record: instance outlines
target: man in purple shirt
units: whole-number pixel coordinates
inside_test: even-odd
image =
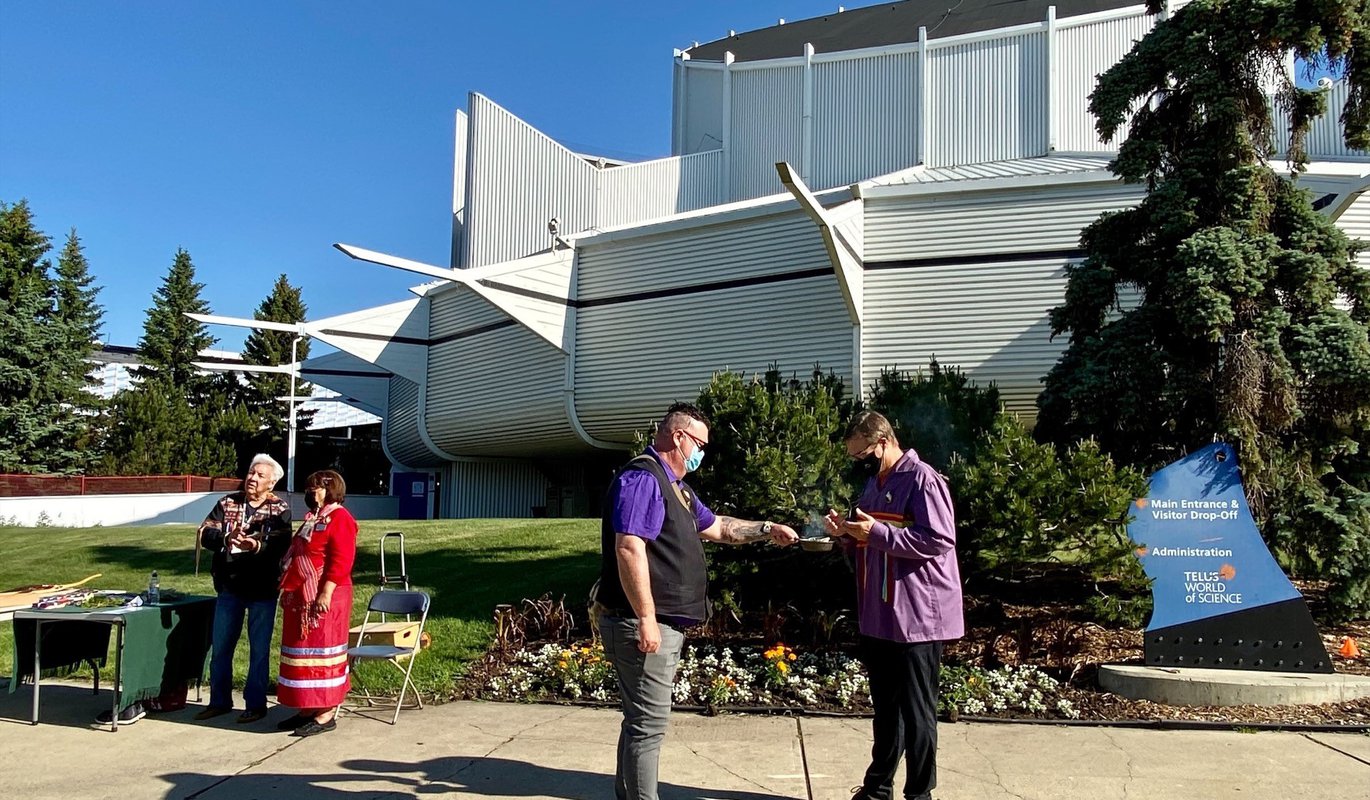
[[[798,541],[797,533],[787,525],[716,516],[683,480],[686,474],[699,468],[710,435],[708,419],[695,406],[679,403],[670,407],[658,426],[652,445],[622,468],[611,483],[603,508],[601,574],[592,592],[595,616],[607,656],[616,669],[624,717],[618,742],[615,790],[617,800],[655,800],[657,796],[658,755],[668,723],[675,671],[684,644],[684,630],[707,619],[707,574],[702,541],[741,544],[768,539],[780,546]]]
[[[904,797],[910,800],[929,798],[936,783],[936,766],[938,681],[943,642],[964,636],[962,594],[955,548],[955,523],[952,499],[944,478],[912,449],[902,450],[888,420],[874,411],[858,412],[844,437],[848,454],[869,477],[852,517],[846,519],[831,509],[826,521],[831,535],[842,536],[856,573],[861,659],[868,673],[874,711],[872,761],[855,796],[861,800],[890,800],[901,752],[908,759]]]

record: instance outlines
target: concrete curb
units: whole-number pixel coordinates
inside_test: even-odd
[[[1100,687],[1124,697],[1180,706],[1218,706],[1251,705],[1271,706],[1339,703],[1370,697],[1370,677],[1344,674],[1315,674],[1121,665],[1100,666],[1098,677]]]

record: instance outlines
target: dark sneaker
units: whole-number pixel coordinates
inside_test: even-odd
[[[267,716],[267,710],[264,708],[260,709],[248,709],[238,716],[236,722],[239,724],[248,724],[257,722],[263,719]]]
[[[115,724],[120,725],[130,725],[145,717],[147,712],[141,703],[134,703],[121,711]],[[106,710],[99,713],[96,719],[100,724],[109,725],[113,718],[113,714],[111,710]]]
[[[199,721],[204,721],[232,712],[232,707],[222,707],[208,706],[194,715],[193,719]]]
[[[312,719],[293,731],[292,735],[299,737],[308,737],[331,731],[337,727],[336,722],[336,717],[325,723],[320,723]]]

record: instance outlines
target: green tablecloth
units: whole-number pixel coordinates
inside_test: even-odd
[[[125,628],[119,706],[121,710],[136,702],[158,696],[165,686],[184,685],[203,676],[212,636],[215,601],[212,597],[193,596],[152,607],[136,608],[123,614]],[[106,663],[112,624],[81,620],[91,610],[71,608],[56,610],[72,616],[73,620],[43,621],[42,657],[43,677],[68,674],[88,660],[102,666]],[[33,675],[33,648],[35,620],[15,618],[14,623],[14,675],[10,683],[10,692],[15,692],[19,684]]]

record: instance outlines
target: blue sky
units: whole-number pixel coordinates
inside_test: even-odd
[[[29,200],[39,226],[59,245],[72,226],[82,238],[106,308],[104,334],[112,344],[136,344],[150,300],[180,246],[189,251],[214,312],[249,317],[281,271],[302,287],[313,318],[411,297],[405,290],[423,279],[350,260],[330,247],[337,240],[445,266],[449,253],[454,111],[465,106],[468,91],[479,91],[563,142],[624,157],[669,155],[672,49],[746,30],[835,11],[838,1],[658,2],[355,2],[85,2],[0,0],[0,201]],[[222,348],[239,349],[242,334],[217,326]]]
[[[189,250],[214,312],[249,317],[281,271],[302,287],[312,319],[409,297],[406,288],[422,279],[349,260],[329,246],[337,240],[443,266],[449,259],[453,114],[477,90],[571,147],[629,158],[669,155],[671,49],[747,30],[836,11],[836,0],[773,0],[669,2],[357,2],[68,2],[61,0],[0,0],[0,201],[29,200],[39,225],[59,246],[68,228],[77,227],[102,293],[105,338],[115,344],[136,344],[150,300],[179,246]],[[239,349],[243,333],[215,327],[225,349]]]

